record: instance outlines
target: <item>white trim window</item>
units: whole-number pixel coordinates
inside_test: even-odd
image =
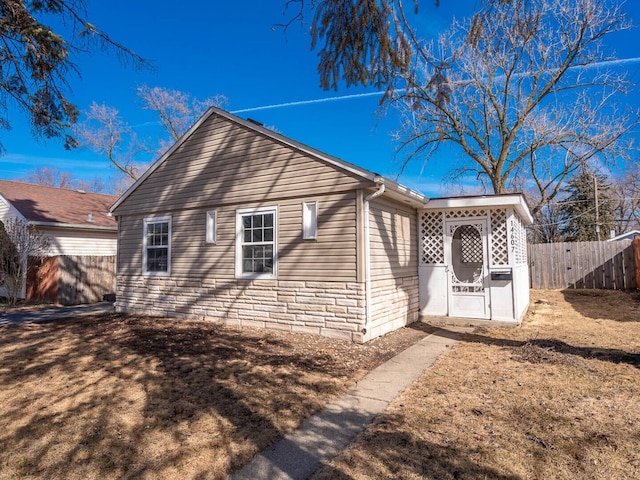
[[[206,213],[206,242],[212,244],[216,244],[216,237],[217,215],[217,211],[213,210]]]
[[[153,276],[166,276],[170,275],[171,260],[171,216],[162,217],[144,218],[144,225],[143,248],[143,274]]]
[[[318,208],[318,204],[315,200],[311,202],[303,202],[302,207],[302,217],[303,221],[302,228],[302,235],[303,239],[310,239],[314,240],[317,239],[317,230]]]
[[[277,207],[262,207],[258,208],[237,210],[236,223],[236,276],[243,278],[276,278],[277,270]]]

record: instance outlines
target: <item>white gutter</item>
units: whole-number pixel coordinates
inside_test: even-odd
[[[72,224],[59,222],[37,221],[30,221],[29,224],[36,226],[44,227],[57,228],[69,228],[87,230],[117,231],[117,225],[112,227],[106,226],[102,226],[82,224]]]
[[[372,318],[371,311],[371,270],[370,247],[370,219],[369,213],[370,211],[369,202],[373,199],[381,195],[385,192],[385,183],[379,183],[378,189],[364,198],[364,230],[365,240],[364,244],[365,268],[365,284],[366,316],[365,325],[361,332],[365,335],[370,332]]]

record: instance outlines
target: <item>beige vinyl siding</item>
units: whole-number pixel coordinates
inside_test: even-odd
[[[302,240],[302,200],[283,202],[280,207],[278,241],[279,263],[279,278],[289,280],[346,281],[356,281],[356,193],[352,191],[347,193],[308,197],[303,201],[318,201],[318,234],[316,240]]]
[[[284,198],[304,198],[329,192],[348,191],[372,184],[364,179],[304,154],[290,147],[213,115],[142,183],[116,210],[117,215],[143,213],[147,214],[198,208],[204,205],[227,205],[248,204]]]
[[[418,245],[416,223],[417,215],[415,211],[400,204],[381,197],[370,203],[370,215],[371,307],[371,323],[370,338],[375,338],[402,327],[418,319]]]
[[[416,212],[411,209],[384,199],[376,199],[370,203],[370,246],[371,280],[380,280],[412,276],[417,276],[418,264],[418,248],[416,220]]]
[[[89,256],[112,256],[116,255],[117,246],[116,243],[116,231],[96,231],[65,229],[45,228],[39,227],[38,231],[47,236],[49,240],[49,246],[47,254],[51,256],[64,255]]]
[[[197,209],[172,212],[160,212],[172,216],[171,263],[171,277],[235,279],[236,243],[236,210],[242,208],[278,206],[277,246],[278,256],[278,271],[277,276],[279,280],[329,281],[356,281],[356,192],[346,192],[267,202],[217,206],[211,205]],[[143,216],[125,216],[120,221],[119,275],[140,275],[142,270],[142,256]],[[302,240],[302,201],[318,201],[318,240]],[[217,244],[206,243],[206,211],[217,210]]]

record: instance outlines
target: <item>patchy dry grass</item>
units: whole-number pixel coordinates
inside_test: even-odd
[[[343,478],[462,479],[640,479],[640,295],[603,291],[532,291],[532,306],[521,329],[483,329],[468,335],[398,398],[352,446],[315,476],[314,480]]]
[[[110,315],[41,324],[0,326],[0,479],[27,478],[101,479],[116,478],[223,478],[320,408],[372,368],[426,335],[426,331],[405,329],[365,346],[309,336],[244,329],[229,329],[205,323]]]

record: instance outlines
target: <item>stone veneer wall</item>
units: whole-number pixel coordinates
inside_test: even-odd
[[[372,315],[370,340],[403,327],[419,319],[419,301],[418,276],[401,277],[401,278],[372,281],[371,305]]]
[[[177,318],[214,320],[229,325],[265,328],[313,334],[359,342],[365,340],[361,331],[365,324],[366,314],[365,285],[360,283],[264,280],[235,280],[197,279],[133,276],[118,276],[116,310],[120,312],[163,316]]]

